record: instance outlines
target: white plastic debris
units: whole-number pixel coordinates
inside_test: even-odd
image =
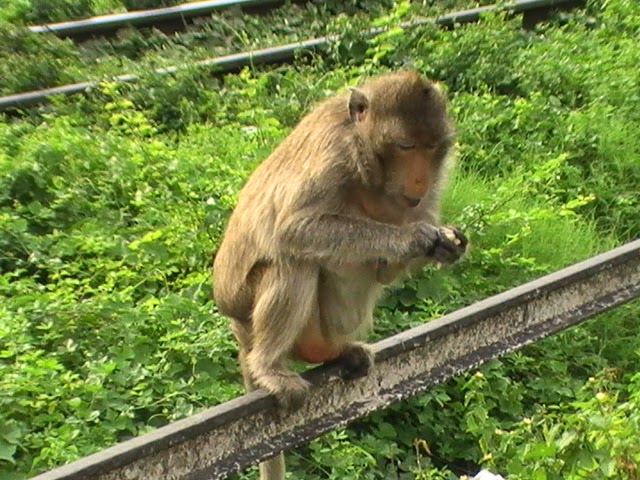
[[[492,472],[482,469],[474,478],[473,476],[473,480],[506,480],[501,475],[497,475],[492,473]]]

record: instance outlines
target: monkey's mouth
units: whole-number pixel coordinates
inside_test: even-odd
[[[402,195],[401,198],[401,203],[406,206],[410,208],[414,208],[418,206],[421,202],[422,198],[417,198],[404,195]]]

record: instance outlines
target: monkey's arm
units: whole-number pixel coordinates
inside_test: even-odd
[[[418,271],[427,264],[434,264],[434,259],[431,257],[414,258],[400,263],[390,263],[383,261],[379,261],[376,270],[376,277],[378,282],[382,284],[387,285],[406,275],[410,275]]]
[[[376,262],[376,280],[382,284],[387,285],[393,282],[409,269],[407,263],[393,263],[391,264],[384,260],[380,260]]]
[[[398,261],[417,255],[425,246],[415,239],[412,229],[385,224],[368,219],[338,214],[320,214],[301,209],[289,217],[281,226],[278,232],[279,245],[282,249],[295,256],[342,262],[365,262],[383,258],[392,261]],[[428,243],[428,231],[424,235]]]
[[[445,248],[441,252],[437,247],[432,255],[409,259],[398,263],[391,263],[382,259],[377,262],[376,274],[378,282],[383,284],[387,284],[391,283],[404,273],[411,274],[419,270],[428,264],[449,263],[455,262],[466,250],[468,246],[468,241],[464,234],[455,227],[446,226],[438,228],[445,241],[441,246]],[[448,242],[455,246],[454,255],[451,255],[452,249],[445,247]]]

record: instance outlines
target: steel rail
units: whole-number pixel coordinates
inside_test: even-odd
[[[282,451],[304,443],[330,430],[417,393],[497,356],[561,330],[640,296],[640,239],[487,299],[376,343],[374,347],[376,363],[371,373],[362,379],[343,381],[339,366],[322,366],[303,374],[312,384],[309,400],[299,411],[284,413],[278,410],[273,399],[262,390],[251,393],[43,474],[36,476],[32,480],[211,480],[221,478]]]
[[[232,54],[198,61],[191,64],[199,67],[212,68],[217,75],[221,75],[236,72],[245,67],[291,62],[298,53],[310,53],[327,46],[332,42],[340,39],[340,35],[316,38],[248,52]],[[451,27],[455,25],[478,21],[483,13],[505,9],[512,12],[532,15],[536,19],[550,9],[559,8],[572,8],[583,3],[583,0],[518,0],[509,5],[492,5],[446,14],[436,18],[405,23],[401,26],[409,29],[429,24],[433,24],[444,27]],[[61,94],[65,95],[81,93],[99,85],[98,81],[87,81],[72,84],[0,97],[0,112],[31,107],[46,102],[48,97]],[[128,82],[139,80],[139,76],[132,74],[127,74],[113,77],[111,81]],[[165,74],[174,72],[187,67],[181,66],[173,66],[153,70],[158,74]],[[383,31],[380,27],[363,32],[363,35],[374,35]],[[527,23],[526,16],[522,23]]]
[[[263,9],[268,9],[285,4],[284,0],[207,0],[182,4],[177,6],[98,16],[79,20],[40,25],[28,26],[29,31],[36,33],[51,33],[63,37],[81,37],[102,34],[114,31],[127,26],[142,27],[181,21],[192,18],[205,16],[214,12],[234,7],[239,7],[245,11],[253,11]]]

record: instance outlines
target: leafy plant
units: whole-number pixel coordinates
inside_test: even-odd
[[[243,181],[313,103],[365,77],[410,63],[435,77],[448,92],[458,128],[457,165],[443,202],[443,221],[460,225],[473,241],[467,258],[450,270],[429,269],[390,290],[379,310],[374,339],[397,332],[607,249],[638,235],[638,101],[638,50],[633,38],[640,26],[632,0],[612,0],[552,18],[532,32],[521,32],[517,20],[491,14],[477,24],[446,31],[434,28],[398,29],[399,23],[421,13],[419,6],[402,3],[372,21],[373,3],[360,18],[336,17],[328,28],[319,5],[280,27],[294,38],[312,22],[314,31],[348,33],[328,51],[292,65],[248,69],[219,79],[189,68],[162,78],[145,72],[138,83],[101,82],[85,96],[55,99],[51,105],[17,116],[2,116],[0,126],[0,479],[19,479],[72,460],[240,394],[234,344],[225,322],[210,299],[209,262]],[[636,329],[640,304],[635,302],[446,382],[417,397],[374,414],[288,455],[294,476],[315,479],[453,479],[474,474],[483,464],[509,478],[637,478],[640,347]],[[68,42],[27,35],[11,26],[4,30],[3,55],[11,71],[2,80],[4,90],[72,78],[87,65]],[[276,22],[243,18],[222,33],[250,25],[256,35]],[[130,59],[115,54],[116,64],[104,58],[99,74],[116,75]],[[385,26],[385,32],[367,39],[356,35],[363,25]],[[155,37],[150,41],[161,54],[174,39]],[[171,55],[179,56],[195,39],[184,38]],[[333,12],[356,7],[346,2],[326,5]]]

